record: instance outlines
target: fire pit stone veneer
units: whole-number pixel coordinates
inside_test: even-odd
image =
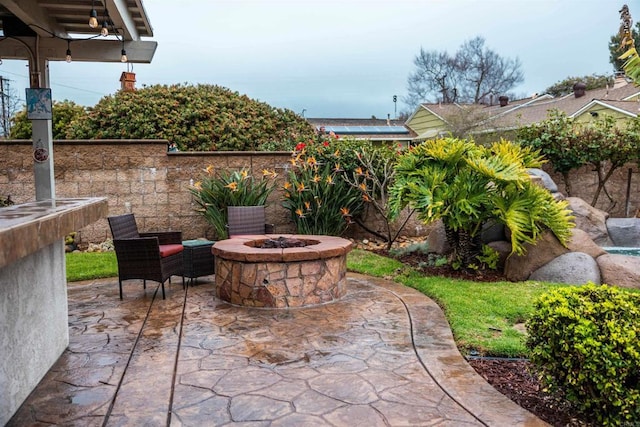
[[[339,237],[311,235],[245,235],[217,242],[212,249],[215,259],[215,267],[216,297],[236,305],[270,308],[281,308],[300,307],[327,303],[341,298],[346,293],[346,257],[353,245],[351,241]],[[267,240],[279,238],[292,239],[305,242],[305,247],[263,248],[259,247]]]

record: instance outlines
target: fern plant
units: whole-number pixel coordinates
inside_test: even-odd
[[[527,172],[527,168],[540,167],[544,161],[537,151],[502,140],[494,143],[488,147],[477,145],[471,141],[452,138],[425,141],[399,157],[396,167],[396,180],[390,191],[391,196],[390,207],[395,216],[406,207],[416,209],[419,218],[428,223],[441,219],[444,223],[447,239],[452,248],[451,261],[467,266],[474,262],[481,250],[480,234],[483,224],[492,219],[506,225],[511,231],[512,251],[519,254],[524,252],[526,243],[533,243],[544,229],[550,229],[563,244],[569,237],[572,226],[570,213],[565,202],[556,201],[548,191],[532,183]]]

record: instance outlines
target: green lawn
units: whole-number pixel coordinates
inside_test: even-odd
[[[115,252],[75,252],[66,254],[66,273],[67,281],[70,282],[108,277],[116,277],[118,273]]]
[[[467,281],[438,277],[425,277],[396,261],[362,250],[353,250],[347,259],[348,270],[379,277],[388,277],[407,286],[414,288],[436,301],[443,309],[451,327],[458,346],[463,353],[475,351],[483,355],[517,357],[526,356],[525,335],[513,327],[522,325],[532,311],[532,302],[537,296],[546,291],[564,285],[536,282],[496,282],[492,283]]]

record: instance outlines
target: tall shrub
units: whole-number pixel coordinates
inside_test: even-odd
[[[141,88],[135,91],[120,91],[101,99],[89,112],[87,117],[73,122],[67,137],[81,139],[131,138],[146,139],[165,139],[177,144],[180,151],[238,151],[291,150],[299,138],[312,138],[316,130],[307,121],[290,110],[276,108],[220,86],[199,84],[195,85],[155,85]]]

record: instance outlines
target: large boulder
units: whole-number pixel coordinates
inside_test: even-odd
[[[552,193],[558,193],[558,188],[556,184],[553,180],[548,173],[541,169],[531,168],[526,171],[531,175],[540,178],[542,185],[548,190]]]
[[[511,253],[512,249],[511,243],[507,241],[494,241],[487,243],[487,247],[488,246],[497,251],[499,255],[499,259],[497,269],[503,270],[506,264],[506,260]]]
[[[507,259],[504,272],[507,279],[513,281],[520,281],[527,280],[532,273],[541,267],[559,256],[570,251],[562,245],[551,231],[545,230],[541,235],[538,241],[536,241],[535,245],[525,244],[526,253],[522,255],[513,254]]]
[[[481,233],[481,241],[485,244],[496,241],[502,241],[506,240],[505,226],[500,223],[491,221],[486,223],[483,227]]]
[[[596,244],[586,232],[575,227],[572,231],[572,236],[566,244],[570,251],[575,252],[580,252],[585,253],[589,255],[593,258],[597,258],[602,255],[607,253],[602,247]]]
[[[624,287],[640,289],[640,266],[639,257],[627,255],[611,254],[606,254],[597,258],[597,263],[600,268],[602,283]]]
[[[446,238],[445,228],[443,222],[439,220],[432,223],[432,228],[430,232],[427,237],[428,250],[433,253],[440,254],[445,254],[450,252],[451,248]]]
[[[613,246],[632,247],[640,247],[640,218],[609,218],[606,222],[609,237],[613,245]]]
[[[588,254],[580,252],[569,252],[558,257],[536,270],[529,276],[529,280],[533,280],[557,283],[563,283],[579,285],[585,284],[591,282],[597,284],[601,284],[601,274],[596,260]]]
[[[611,242],[609,238],[606,223],[608,217],[608,213],[593,207],[580,198],[574,197],[568,197],[569,208],[574,212],[576,227],[588,233],[592,240],[597,244],[601,246],[611,246]]]

